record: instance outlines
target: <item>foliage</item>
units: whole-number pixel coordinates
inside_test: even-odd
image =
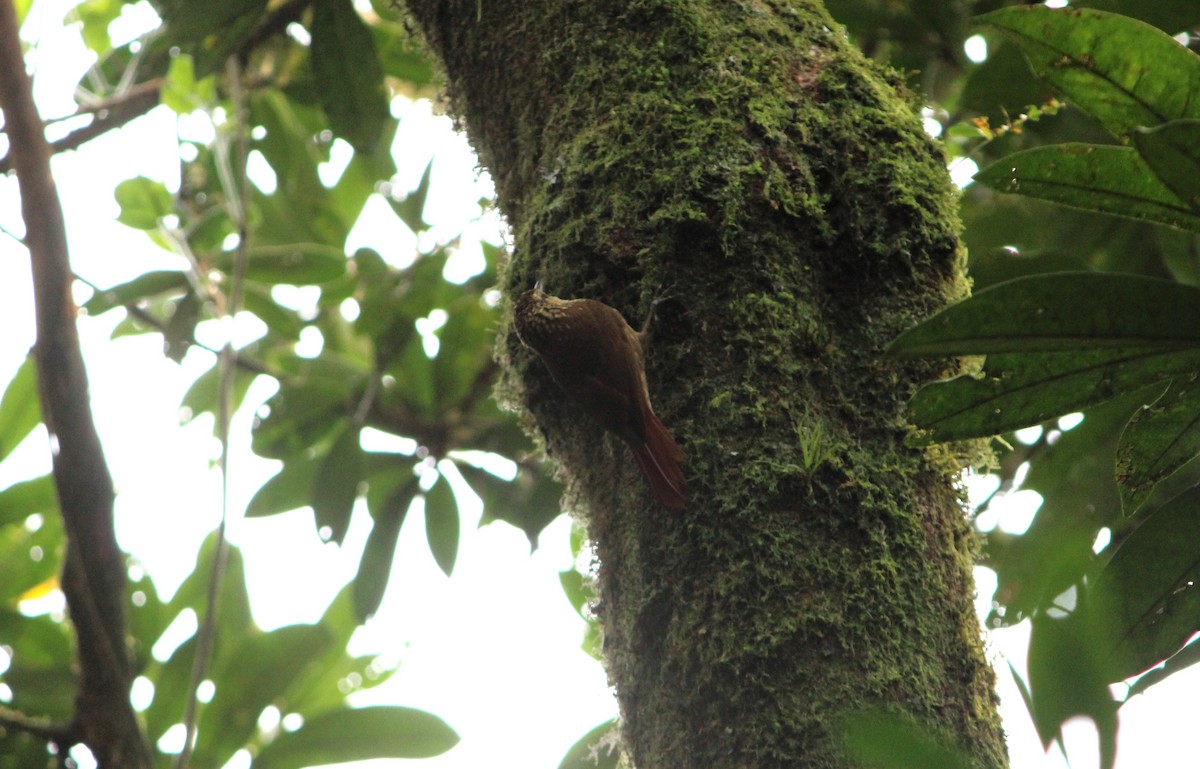
[[[454,475],[485,501],[484,522],[505,521],[523,530],[532,543],[558,511],[557,488],[534,461],[519,424],[490,400],[497,249],[485,243],[486,268],[459,283],[445,277],[459,242],[435,242],[422,216],[432,173],[407,195],[393,188],[396,125],[389,99],[434,92],[433,69],[410,39],[396,10],[384,0],[363,16],[349,0],[155,1],[162,27],[128,43],[114,44],[107,30],[126,5],[118,0],[86,0],[68,18],[97,59],[80,86],[81,110],[95,114],[97,133],[128,119],[146,88],[178,114],[205,117],[214,129],[211,141],[181,139],[181,189],[136,176],[115,189],[121,220],[186,266],[147,272],[125,283],[97,289],[83,307],[89,315],[124,312],[117,334],[161,334],[166,355],[177,361],[198,348],[196,328],[224,315],[242,256],[245,281],[239,308],[262,322],[265,333],[238,351],[232,390],[239,403],[256,377],[270,377],[279,387],[254,427],[253,448],[282,467],[255,495],[246,514],[261,517],[310,506],[320,536],[340,543],[355,505],[363,502],[374,523],[357,575],[314,624],[263,632],[250,619],[239,554],[233,550],[221,583],[215,650],[208,666],[216,695],[201,709],[195,762],[218,766],[245,748],[259,766],[290,767],[318,757],[427,756],[449,749],[458,738],[437,716],[404,708],[349,710],[346,691],[378,684],[391,672],[344,652],[351,632],[380,606],[400,531],[413,504],[424,504],[429,551],[448,574],[456,563],[460,524]],[[1045,500],[1031,528],[1023,534],[988,533],[984,561],[1000,575],[993,626],[1033,621],[1026,702],[1047,745],[1072,714],[1094,718],[1111,759],[1118,711],[1107,684],[1129,679],[1129,697],[1200,659],[1200,608],[1195,604],[1196,400],[1200,209],[1200,59],[1168,36],[1200,25],[1194,0],[1095,0],[1058,12],[996,0],[950,4],[831,0],[828,7],[866,51],[911,73],[942,127],[951,159],[988,162],[964,194],[962,212],[977,294],[897,339],[897,355],[987,355],[975,373],[919,391],[911,406],[919,443],[1007,433],[998,462],[1004,489],[1031,488]],[[74,711],[69,627],[53,615],[26,616],[17,604],[54,588],[63,536],[51,480],[44,476],[0,489],[0,641],[12,660],[1,676],[15,711],[62,720]],[[208,541],[191,578],[166,602],[145,576],[130,584],[131,634],[138,669],[155,693],[142,715],[152,742],[180,721],[188,691],[197,638],[157,655],[150,651],[178,617],[204,616],[217,543]],[[348,236],[370,200],[381,200],[422,246],[411,262],[364,247],[347,256]],[[33,365],[25,364],[0,398],[0,461],[40,423]],[[583,736],[562,766],[614,764],[608,723]],[[45,763],[45,746],[9,729],[0,739],[0,766]],[[221,373],[216,366],[193,384],[182,405],[193,416],[218,410]],[[944,754],[899,723],[858,724],[867,746],[883,728],[922,757]],[[367,428],[411,439],[404,453],[365,451],[359,439]],[[585,619],[591,596],[586,578],[573,569],[562,574],[563,591]],[[316,302],[300,309],[279,300],[278,286],[315,286]],[[986,62],[972,63],[962,53],[963,40],[979,31],[991,46]],[[243,183],[250,154],[265,160],[275,186]],[[488,452],[517,460],[517,476],[507,480],[488,471]],[[298,716],[280,728],[259,721],[269,708]],[[321,354],[300,355],[296,345],[317,333]],[[1040,423],[1040,437],[1021,442],[1010,431]],[[1055,418],[1080,409],[1084,422],[1067,430]],[[332,182],[324,171],[346,153],[350,161]],[[1092,545],[1105,530],[1113,542],[1096,554]],[[600,653],[594,623],[583,647]],[[969,15],[990,11],[977,30]]]
[[[974,180],[995,190],[1127,220],[1101,223],[1085,214],[1045,210],[1022,202],[1030,232],[1007,225],[1005,254],[976,254],[986,287],[899,337],[891,349],[897,355],[986,355],[976,372],[922,388],[911,403],[917,443],[985,437],[1040,423],[1044,434],[1031,445],[1018,442],[1005,466],[1033,462],[1025,486],[1042,492],[1045,501],[1032,528],[1023,536],[992,535],[986,559],[1000,574],[996,625],[1032,618],[1027,702],[1044,743],[1056,739],[1066,718],[1082,714],[1094,720],[1100,732],[1102,763],[1110,767],[1115,757],[1117,708],[1107,685],[1130,680],[1130,695],[1195,661],[1197,651],[1187,644],[1200,627],[1193,583],[1200,571],[1200,552],[1195,543],[1197,423],[1200,413],[1193,384],[1200,375],[1200,339],[1195,334],[1198,290],[1194,258],[1200,238],[1200,57],[1157,28],[1126,17],[1095,10],[1054,11],[1043,7],[997,9],[980,20],[1019,47],[1035,77],[1069,106],[1094,120],[1076,137],[1040,136],[979,171]],[[1083,425],[1063,433],[1055,418],[1083,410]],[[973,188],[966,206],[1006,205]],[[1111,532],[1112,544],[1095,554],[1090,547],[1103,530]],[[1099,237],[1071,237],[1096,222]],[[1194,10],[1185,23],[1200,22]]]
[[[200,706],[194,763],[221,767],[239,750],[250,750],[255,766],[300,767],[318,760],[431,756],[448,750],[459,738],[439,717],[405,708],[348,709],[347,694],[379,684],[392,673],[371,659],[346,655],[350,634],[379,608],[401,529],[411,505],[423,503],[430,551],[447,575],[454,569],[461,530],[457,496],[448,477],[458,476],[487,503],[487,521],[504,521],[522,529],[535,547],[539,533],[558,513],[556,486],[538,465],[523,461],[533,448],[514,419],[489,398],[494,369],[490,349],[498,302],[486,292],[494,284],[499,248],[483,243],[486,265],[472,277],[447,277],[459,240],[434,241],[422,216],[431,174],[410,194],[393,188],[397,127],[388,105],[395,96],[433,92],[432,70],[392,12],[362,17],[349,0],[272,3],[256,0],[226,0],[216,5],[167,0],[155,3],[162,26],[126,44],[114,45],[107,28],[124,10],[120,2],[87,0],[68,17],[98,59],[80,85],[81,108],[101,116],[127,109],[133,95],[152,88],[166,107],[213,126],[212,140],[180,139],[182,185],[177,191],[146,177],[130,178],[114,190],[120,219],[184,266],[144,273],[120,285],[97,288],[82,308],[89,315],[124,312],[117,335],[161,333],[168,358],[205,353],[195,330],[235,310],[261,320],[265,333],[237,351],[231,391],[237,407],[256,377],[271,377],[279,387],[255,422],[253,450],[281,462],[281,470],[253,497],[246,514],[261,517],[309,506],[319,535],[340,544],[360,499],[374,522],[357,575],[315,623],[262,632],[250,617],[239,553],[232,550],[220,582],[214,648],[204,676],[216,686],[212,700]],[[74,709],[71,642],[61,617],[23,615],[17,602],[55,587],[62,533],[48,476],[0,490],[0,537],[8,555],[0,568],[0,639],[13,658],[3,677],[14,711],[67,720]],[[144,575],[133,584],[131,627],[139,674],[154,692],[142,715],[152,744],[179,724],[187,707],[199,634],[164,655],[150,653],[172,623],[208,614],[208,584],[220,546],[213,539],[203,548],[192,577],[166,602]],[[370,200],[382,200],[394,214],[385,241],[406,227],[421,244],[421,251],[389,260],[368,247],[346,256],[347,239]],[[9,385],[0,406],[1,460],[40,422],[32,363],[27,363]],[[182,405],[190,418],[219,411],[222,370],[216,362],[188,391]],[[410,449],[399,454],[363,450],[359,438],[366,428],[409,439]],[[46,749],[11,730],[0,737],[0,754],[15,756]],[[297,308],[279,300],[278,286],[315,286],[313,306]],[[522,459],[516,478],[501,478],[489,471],[488,454]],[[315,336],[322,342],[319,356],[300,355],[296,345]],[[246,167],[252,155],[269,168],[248,182]],[[325,170],[341,153],[349,161],[333,181]],[[434,336],[416,329],[440,316],[444,321]],[[282,726],[259,720],[270,709],[286,717]]]

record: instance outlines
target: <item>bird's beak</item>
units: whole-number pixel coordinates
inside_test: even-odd
[[[535,291],[542,292],[543,290],[543,281],[539,279],[535,284],[534,289]]]

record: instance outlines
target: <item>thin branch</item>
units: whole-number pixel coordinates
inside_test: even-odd
[[[76,708],[82,737],[101,767],[150,768],[150,751],[128,699],[132,673],[125,643],[125,564],[113,530],[114,489],[91,414],[88,384],[75,323],[76,310],[70,294],[71,278],[63,214],[49,166],[50,152],[32,96],[32,84],[22,55],[17,17],[11,0],[0,2],[0,107],[4,114],[12,164],[18,179],[26,234],[24,241],[31,255],[36,313],[37,339],[35,349],[42,410],[51,441],[53,472],[68,543],[61,582],[76,633],[80,688]]]
[[[136,86],[120,96],[94,107],[81,109],[76,115],[91,113],[95,115],[92,122],[71,132],[49,145],[53,154],[77,148],[88,141],[116,128],[120,127],[148,112],[159,104],[159,93],[163,80],[159,78]],[[12,147],[15,142],[10,142],[10,152],[0,159],[0,174],[9,172],[14,167]],[[6,131],[11,135],[11,128],[6,126]]]
[[[192,681],[184,717],[185,736],[184,746],[175,763],[179,769],[186,769],[194,746],[198,704],[198,688],[206,675],[215,639],[220,586],[224,576],[228,550],[227,542],[230,426],[233,408],[233,385],[238,353],[233,346],[232,335],[234,319],[241,305],[248,255],[249,226],[246,211],[249,189],[246,168],[249,151],[249,117],[242,85],[242,68],[238,56],[230,56],[226,62],[233,112],[231,124],[234,135],[231,140],[226,136],[218,135],[217,146],[218,171],[224,186],[229,214],[237,229],[238,241],[228,293],[221,308],[227,336],[219,357],[218,429],[221,446],[219,465],[222,476],[222,510],[217,532],[217,543],[207,593],[207,608],[197,638],[197,648],[192,673]]]
[[[35,718],[0,705],[0,729],[24,733],[46,742],[65,748],[75,744],[79,741],[78,726],[73,722],[58,722],[43,718]]]

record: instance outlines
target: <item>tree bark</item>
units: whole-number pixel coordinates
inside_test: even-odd
[[[954,195],[938,148],[927,136],[898,78],[863,59],[818,2],[660,0],[577,3],[552,0],[421,0],[408,8],[446,70],[450,106],[493,176],[518,249],[502,281],[510,298],[542,279],[552,295],[606,300],[638,327],[654,295],[664,293],[645,354],[654,407],[686,452],[691,505],[679,516],[654,506],[624,446],[581,415],[510,332],[500,338],[507,396],[530,411],[567,484],[567,506],[585,517],[599,558],[598,587],[606,662],[620,702],[625,748],[642,768],[841,767],[851,765],[839,740],[841,717],[873,708],[898,713],[992,768],[1008,763],[972,601],[973,539],[955,482],[960,465],[949,455],[906,447],[905,401],[917,386],[947,372],[944,365],[888,359],[882,350],[900,331],[966,293]]]
[[[37,323],[36,357],[42,415],[50,437],[55,483],[68,541],[61,582],[75,630],[80,680],[74,727],[56,740],[61,750],[81,741],[89,747],[101,769],[138,769],[151,767],[150,753],[129,700],[132,672],[126,644],[124,604],[126,580],[124,558],[116,543],[113,525],[114,489],[91,414],[88,384],[75,323],[76,309],[70,295],[71,275],[63,216],[49,164],[50,157],[20,47],[16,12],[10,0],[0,0],[0,102],[13,165],[18,177],[26,233],[24,241],[31,255]]]

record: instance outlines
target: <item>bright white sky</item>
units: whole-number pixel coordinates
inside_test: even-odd
[[[418,762],[379,761],[359,766],[452,769],[501,766],[553,769],[575,739],[616,713],[603,669],[578,649],[585,628],[561,592],[557,572],[571,566],[567,520],[559,519],[541,536],[541,549],[530,555],[525,535],[501,523],[477,529],[478,508],[466,516],[455,575],[447,580],[428,554],[421,511],[413,510],[402,531],[393,580],[380,613],[356,635],[352,652],[382,654],[401,663],[393,679],[355,702],[393,702],[426,709],[444,718],[463,737],[460,746],[443,756]],[[168,596],[191,568],[199,543],[217,522],[220,507],[218,474],[209,468],[219,452],[208,417],[180,427],[179,402],[190,383],[212,363],[209,354],[194,349],[179,366],[163,358],[159,336],[108,339],[118,313],[80,321],[91,378],[95,414],[119,493],[117,508],[119,538]],[[231,539],[244,550],[254,614],[264,628],[314,620],[353,573],[370,523],[359,510],[342,550],[315,539],[308,510],[254,521],[236,515],[278,464],[251,455],[246,438],[253,412],[274,390],[261,380],[235,419],[231,477]],[[176,265],[176,260],[115,220],[114,186],[140,174],[177,186],[176,116],[162,107],[122,129],[55,160],[54,169],[65,210],[75,271],[97,285],[113,285],[148,270]],[[426,216],[446,238],[465,229],[476,238],[497,239],[496,221],[475,222],[475,200],[490,193],[490,182],[479,178],[467,143],[424,103],[398,103],[393,107],[404,120],[398,142],[399,189],[414,188],[431,153],[438,157]],[[1193,724],[1200,701],[1200,677],[1180,674],[1123,709],[1118,767],[1196,767],[1200,736]],[[71,0],[39,0],[24,32],[37,41],[37,98],[45,118],[73,111],[72,90],[88,60],[77,35],[62,32],[60,21]],[[1066,765],[1056,751],[1044,755],[1007,668],[1023,669],[1027,626],[990,635],[989,656],[996,664],[1014,768],[1055,769]],[[10,239],[0,235],[0,285],[6,286],[0,341],[0,384],[7,382],[34,341],[28,255]],[[354,234],[396,262],[412,258],[413,241],[385,207],[373,207]],[[39,430],[0,469],[0,487],[49,470],[45,433]],[[1096,766],[1094,730],[1085,722],[1067,726],[1067,743],[1077,768]],[[0,227],[22,232],[15,179],[0,179]],[[999,522],[1008,529],[1024,530],[1038,501],[1018,496]],[[990,597],[994,581],[989,571],[978,569],[980,594]],[[262,332],[246,322],[233,331],[240,340]],[[467,237],[461,265],[478,259]],[[180,130],[204,131],[204,120],[188,120]],[[217,328],[208,328],[213,345],[220,345]]]

